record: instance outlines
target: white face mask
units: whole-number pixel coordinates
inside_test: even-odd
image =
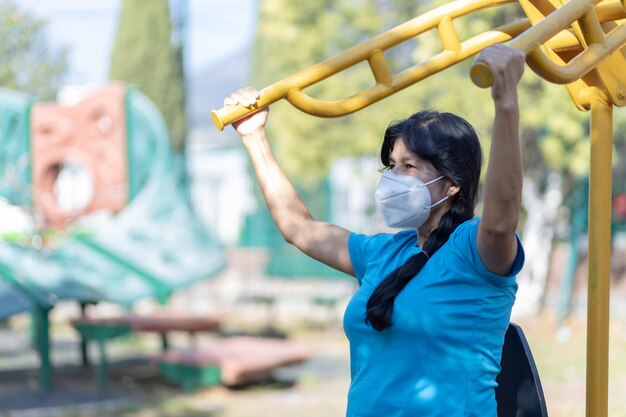
[[[417,229],[423,225],[429,217],[430,209],[446,200],[450,197],[448,195],[436,203],[431,205],[431,198],[430,193],[426,186],[435,182],[443,178],[443,175],[424,184],[419,178],[413,176],[403,175],[398,175],[390,171],[385,171],[382,176],[376,190],[375,197],[384,220],[387,226],[395,228]]]

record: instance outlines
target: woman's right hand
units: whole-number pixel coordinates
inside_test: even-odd
[[[244,137],[252,135],[263,130],[266,123],[269,110],[269,107],[264,107],[247,116],[244,118],[232,123],[233,126],[240,136]],[[224,99],[224,105],[227,106],[241,105],[248,108],[253,108],[257,106],[256,102],[260,96],[258,91],[252,87],[245,87],[235,92],[228,97]]]

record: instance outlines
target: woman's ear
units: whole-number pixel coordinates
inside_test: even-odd
[[[451,197],[455,195],[460,191],[460,187],[458,184],[454,184],[449,182],[447,186],[446,195],[447,196]]]

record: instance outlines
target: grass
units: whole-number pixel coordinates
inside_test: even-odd
[[[555,322],[548,313],[538,317],[525,319],[521,322],[532,350],[541,378],[550,417],[562,417],[585,416],[586,380],[586,355],[587,347],[586,326],[583,320],[570,320],[566,331],[555,328]],[[614,319],[610,328],[609,349],[609,370],[608,415],[612,417],[626,417],[626,399],[623,394],[626,390],[626,329],[626,324],[622,320]]]

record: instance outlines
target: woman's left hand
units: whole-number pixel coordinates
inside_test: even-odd
[[[494,101],[510,98],[517,100],[517,85],[523,74],[525,61],[525,53],[520,50],[511,48],[501,44],[495,44],[481,51],[475,62],[481,62],[490,67],[493,78],[493,83],[491,91]]]

